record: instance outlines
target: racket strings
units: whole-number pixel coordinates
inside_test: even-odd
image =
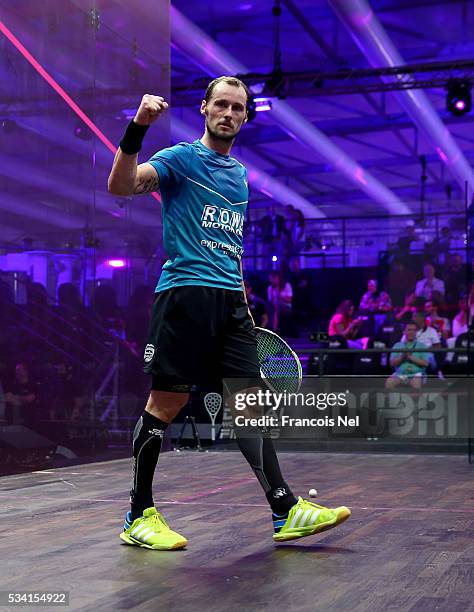
[[[299,377],[299,372],[298,365],[291,350],[284,346],[276,339],[272,337],[267,337],[260,335],[257,339],[257,352],[261,368],[265,376],[270,377]]]
[[[257,354],[260,364],[261,374],[273,390],[280,393],[285,392],[295,392],[299,390],[302,373],[301,372],[301,366],[298,358],[287,344],[278,336],[265,330],[260,330],[256,337],[257,347]]]
[[[204,399],[204,403],[206,410],[211,417],[215,417],[221,409],[222,399],[219,394],[208,394]]]
[[[213,417],[217,415],[220,409],[220,405],[219,407],[215,406],[211,407],[206,407],[206,409],[208,413],[211,417]]]

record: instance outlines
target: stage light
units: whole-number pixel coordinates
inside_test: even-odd
[[[275,255],[273,255],[272,258],[272,262],[276,262],[278,261],[278,257]]]
[[[247,103],[247,121],[250,122],[256,117],[256,104],[255,100],[253,96],[250,96]]]
[[[126,266],[126,264],[125,260],[121,259],[110,259],[106,262],[110,267],[115,268],[122,268]]]
[[[457,79],[451,78],[447,84],[447,94],[446,105],[448,110],[455,116],[461,116],[470,111],[472,107],[471,88],[471,83],[464,79]]]
[[[256,106],[255,107],[255,111],[258,112],[264,111],[268,111],[272,109],[272,100],[267,97],[255,97],[254,100]]]
[[[256,117],[256,113],[258,112],[271,110],[272,106],[272,100],[268,97],[257,97],[252,95],[249,99],[247,105],[247,112],[248,122],[252,121]]]

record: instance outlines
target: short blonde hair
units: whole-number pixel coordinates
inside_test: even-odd
[[[213,91],[218,84],[222,82],[232,86],[238,87],[242,87],[246,93],[247,99],[246,104],[248,104],[251,94],[247,86],[241,80],[236,77],[230,76],[220,76],[209,83],[206,90],[204,98],[207,104],[212,96]]]

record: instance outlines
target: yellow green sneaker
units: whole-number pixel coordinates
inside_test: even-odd
[[[155,550],[174,550],[184,548],[188,542],[186,538],[176,532],[172,531],[163,517],[153,506],[144,510],[143,516],[138,518],[131,522],[131,518],[130,513],[127,514],[124,526],[124,531],[120,534],[120,538],[128,544]]]
[[[328,508],[315,503],[310,502],[299,497],[298,502],[290,510],[287,515],[280,516],[273,514],[274,532],[273,539],[278,542],[291,540],[319,533],[335,527],[350,517],[351,512],[347,507],[343,506],[335,508]]]

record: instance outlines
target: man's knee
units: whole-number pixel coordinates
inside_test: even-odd
[[[157,390],[151,390],[149,398],[145,410],[161,420],[168,423],[172,422],[181,409],[185,406],[189,398],[189,393],[170,392]]]
[[[398,386],[401,382],[401,380],[397,377],[395,376],[391,376],[385,380],[385,388],[388,389],[392,389]]]

